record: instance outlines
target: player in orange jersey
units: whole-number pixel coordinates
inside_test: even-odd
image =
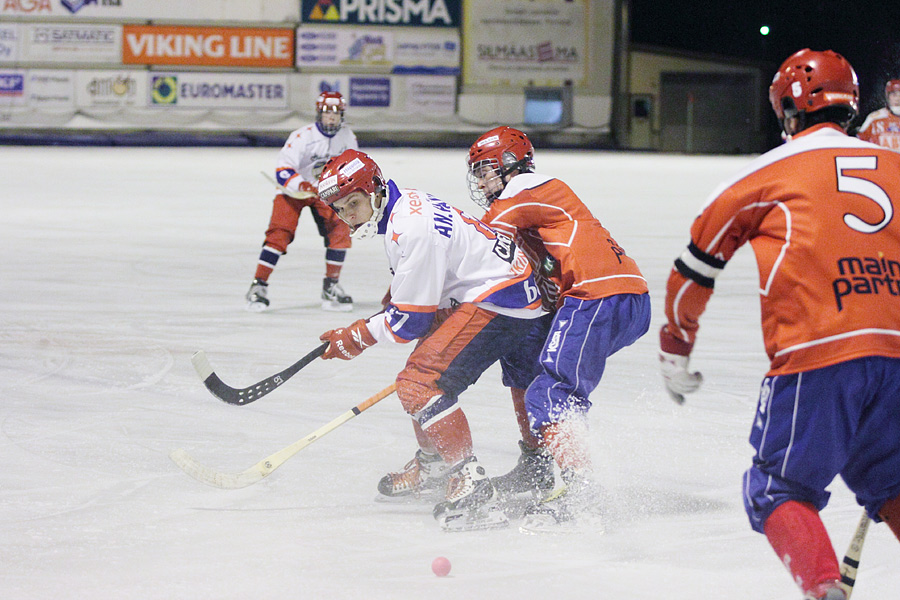
[[[547,449],[559,467],[565,487],[530,509],[525,527],[553,527],[578,515],[589,496],[591,466],[586,433],[586,414],[591,405],[588,397],[600,381],[608,357],[640,338],[649,329],[650,307],[647,283],[637,266],[578,197],[562,180],[534,173],[533,146],[524,133],[509,127],[499,127],[484,134],[471,146],[468,156],[468,180],[471,199],[488,211],[481,219],[498,231],[510,235],[530,259],[547,309],[555,312],[540,358],[542,372],[526,389],[512,394],[523,437],[523,454],[517,469],[540,465],[540,448]],[[515,469],[511,476],[498,478],[498,488],[518,492],[522,487]]]
[[[885,87],[885,96],[886,106],[869,114],[857,134],[860,139],[881,145],[894,150],[900,151],[900,79],[893,79],[888,81]]]
[[[768,89],[771,103],[789,142],[762,155],[713,193],[691,227],[689,246],[676,261],[667,284],[666,309],[667,323],[660,332],[660,358],[665,387],[678,402],[701,386],[701,375],[687,368],[701,316],[713,292],[714,281],[739,247],[749,241],[758,263],[763,336],[771,367],[763,380],[750,440],[757,453],[744,478],[744,503],[753,529],[764,534],[808,599],[844,600],[836,554],[818,513],[828,502],[827,486],[839,474],[873,519],[886,521],[900,539],[900,219],[892,218],[900,197],[900,155],[845,134],[858,109],[857,76],[848,62],[835,52],[804,49],[787,58]]]

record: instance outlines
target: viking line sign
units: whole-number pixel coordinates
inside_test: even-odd
[[[260,67],[293,67],[295,30],[286,28],[231,28],[124,25],[123,30],[123,63],[130,64],[227,66]]]

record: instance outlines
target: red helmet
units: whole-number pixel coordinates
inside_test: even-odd
[[[338,92],[323,92],[318,97],[316,101],[316,107],[317,115],[316,122],[318,127],[323,134],[330,137],[336,134],[343,124],[346,105],[342,95]],[[322,114],[326,112],[334,112],[340,114],[340,121],[336,124],[324,125],[322,118]]]
[[[890,94],[894,92],[900,92],[900,79],[892,79],[887,82],[885,88],[885,99],[887,104],[887,108],[895,115],[900,115],[900,107],[895,100],[892,106],[890,99]]]
[[[503,126],[491,130],[481,136],[470,148],[467,162],[470,167],[474,164],[486,160],[494,160],[499,165],[507,166],[519,164],[516,168],[525,166],[528,170],[533,169],[533,158],[534,148],[525,133],[507,126]]]
[[[779,120],[802,113],[810,113],[829,107],[846,107],[850,113],[848,121],[859,112],[859,89],[857,76],[849,62],[842,56],[830,50],[822,51],[813,51],[807,48],[796,52],[785,61],[775,75],[769,90],[769,98],[773,109]]]
[[[534,168],[533,154],[535,149],[525,133],[510,127],[503,126],[491,130],[479,137],[469,150],[467,161],[469,167],[468,180],[470,196],[475,203],[487,209],[503,190],[508,182],[506,177],[514,172],[531,172]]]
[[[319,176],[318,185],[319,198],[326,204],[330,206],[336,201],[355,191],[362,191],[370,197],[374,194],[384,192],[384,178],[378,165],[366,154],[354,149],[348,149],[341,154],[328,160]]]

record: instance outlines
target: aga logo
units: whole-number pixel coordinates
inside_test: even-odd
[[[169,105],[173,105],[177,104],[178,95],[177,91],[178,85],[177,80],[177,76],[153,76],[151,83],[151,98],[153,104]]]
[[[76,13],[86,6],[92,4],[106,6],[121,6],[121,0],[61,0],[62,5],[73,14]]]

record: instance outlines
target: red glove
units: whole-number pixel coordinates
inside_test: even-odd
[[[676,403],[681,404],[685,403],[685,394],[696,392],[700,387],[703,381],[702,373],[696,372],[689,372],[688,367],[693,343],[681,340],[668,331],[667,326],[663,326],[660,332],[660,349],[659,353],[660,367],[666,391]]]
[[[307,181],[302,181],[298,186],[299,191],[303,192],[307,192],[312,194],[317,195],[318,193],[316,186],[312,183]]]
[[[362,353],[364,349],[378,342],[369,331],[364,318],[356,321],[347,327],[327,331],[320,336],[319,340],[330,342],[322,358],[326,360],[337,358],[344,360],[350,360]]]
[[[693,343],[684,341],[670,333],[666,324],[660,329],[660,349],[664,352],[685,356],[689,356],[692,350]]]

